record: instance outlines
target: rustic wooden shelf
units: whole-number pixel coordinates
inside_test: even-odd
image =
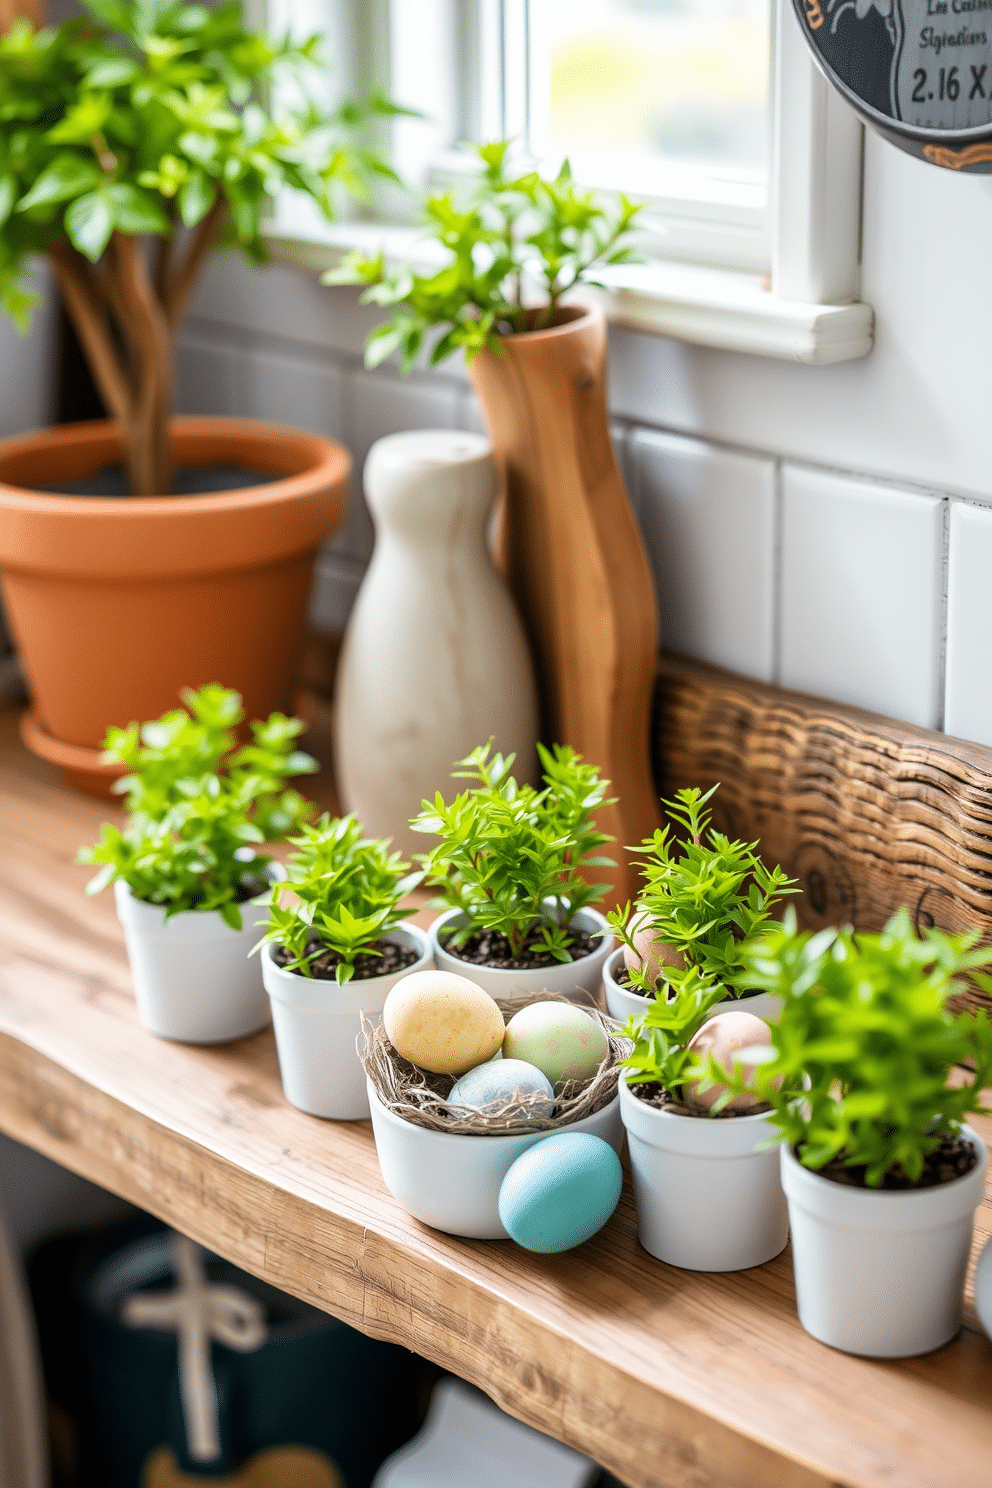
[[[579,1250],[560,1257],[531,1257],[509,1243],[460,1242],[432,1232],[399,1210],[382,1185],[370,1125],[326,1123],[306,1117],[284,1102],[271,1033],[212,1050],[177,1046],[149,1037],[137,1023],[121,932],[110,895],[83,898],[87,870],[73,866],[76,847],[94,837],[109,808],[67,791],[19,746],[12,713],[0,719],[0,1130],[149,1210],[222,1255],[370,1334],[407,1345],[482,1387],[509,1412],[593,1456],[635,1488],[987,1488],[992,1478],[992,1345],[979,1330],[970,1299],[965,1329],[952,1345],[922,1360],[881,1364],[838,1355],[804,1335],[795,1316],[790,1255],[749,1273],[713,1277],[680,1272],[652,1260],[638,1246],[629,1190],[608,1227]],[[976,1251],[992,1227],[989,1199],[980,1211]],[[992,1138],[992,1118],[977,1125]]]

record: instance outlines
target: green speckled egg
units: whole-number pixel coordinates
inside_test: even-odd
[[[508,1022],[503,1043],[504,1058],[521,1060],[536,1066],[557,1088],[567,1080],[586,1081],[594,1075],[608,1052],[608,1037],[599,1022],[583,1009],[572,1004],[555,1002],[538,1002],[521,1009]]]

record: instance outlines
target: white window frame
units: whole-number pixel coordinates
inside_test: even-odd
[[[770,0],[774,4],[772,76],[773,110],[767,209],[755,193],[750,204],[738,192],[738,208],[712,191],[655,200],[648,211],[664,219],[663,257],[613,271],[603,301],[610,318],[629,328],[715,347],[819,364],[864,357],[872,347],[873,314],[859,299],[863,126],[816,69],[788,0]],[[420,126],[399,140],[401,165],[437,185],[464,167],[464,157],[450,147],[454,139],[526,133],[524,87],[505,90],[502,106],[494,102],[500,91],[480,73],[484,61],[504,56],[498,27],[522,27],[526,0],[268,0],[270,17],[279,25],[290,12],[310,28],[333,21],[340,86],[356,93],[383,84],[405,102],[417,86],[436,124],[433,130]],[[328,225],[290,210],[278,211],[266,237],[280,259],[316,269],[328,266],[348,247],[381,244],[396,257],[421,254],[419,230],[396,225],[400,201],[385,195],[378,219]],[[425,99],[423,78],[403,78],[403,25],[427,26],[438,65]],[[480,34],[489,27],[488,45],[480,45]]]

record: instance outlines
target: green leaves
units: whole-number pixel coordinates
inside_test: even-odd
[[[149,723],[107,730],[105,757],[131,770],[114,788],[126,797],[129,815],[126,831],[105,825],[99,843],[81,850],[78,860],[104,864],[88,888],[95,893],[119,877],[137,897],[165,906],[168,915],[187,909],[219,910],[230,925],[241,928],[239,901],[266,888],[265,870],[271,859],[256,856],[253,846],[277,839],[298,828],[314,812],[311,804],[284,784],[290,777],[316,770],[316,762],[294,746],[303,724],[280,713],[252,724],[253,742],[237,749],[234,729],[243,719],[240,695],[215,683],[182,695],[187,708],[174,710]]]
[[[284,188],[307,195],[330,217],[343,193],[368,198],[370,181],[393,173],[384,159],[360,140],[369,120],[396,110],[380,97],[323,112],[306,98],[306,83],[317,62],[317,39],[272,41],[243,29],[240,5],[184,6],[172,0],[89,0],[89,17],[36,33],[25,20],[0,37],[0,271],[7,276],[0,288],[0,303],[24,322],[32,299],[18,288],[20,271],[28,254],[58,252],[69,244],[96,263],[114,233],[170,235],[181,225],[195,229],[219,199],[229,210],[233,226],[228,236],[256,258],[264,252],[260,236],[266,200]],[[283,69],[293,71],[300,105],[274,116],[260,101]]]
[[[759,985],[783,998],[783,1010],[772,1030],[773,1056],[756,1077],[760,1094],[773,1105],[775,1121],[805,1166],[816,1169],[836,1158],[865,1170],[866,1183],[878,1186],[889,1172],[918,1179],[926,1156],[980,1104],[980,1093],[992,1083],[992,1030],[985,1012],[952,1014],[946,1009],[947,998],[964,987],[966,979],[988,983],[982,968],[992,964],[992,949],[975,949],[976,935],[947,935],[933,929],[921,940],[914,933],[908,911],[902,908],[879,935],[855,935],[850,931],[799,932],[793,911],[745,949],[745,985]],[[972,1078],[951,1090],[947,1084],[952,1069],[973,1061]]]
[[[333,819],[325,813],[315,825],[302,827],[302,835],[290,839],[298,851],[288,858],[288,884],[275,886],[271,896],[269,927],[256,949],[265,944],[283,945],[292,955],[286,969],[311,976],[310,962],[329,948],[341,957],[335,973],[339,986],[353,978],[355,957],[360,954],[378,954],[376,944],[414,910],[400,907],[400,899],[424,877],[420,872],[411,874],[399,851],[390,855],[388,841],[366,838],[354,815]],[[294,898],[287,906],[280,899],[286,888]]]
[[[705,807],[716,791],[716,785],[704,795],[694,788],[678,792],[674,800],[663,802],[671,822],[681,827],[686,839],[676,843],[670,825],[658,830],[635,851],[643,860],[644,884],[636,910],[629,906],[611,911],[608,917],[618,937],[634,951],[633,930],[649,927],[656,937],[680,952],[685,962],[724,987],[724,996],[739,992],[744,969],[743,948],[770,921],[772,908],[784,896],[798,891],[779,866],[769,871],[757,853],[757,843],[743,844],[709,828],[710,814]],[[630,971],[632,984],[648,996],[660,995],[662,987],[677,985],[680,974],[676,967],[662,966],[658,984],[652,983],[644,969]]]
[[[504,336],[553,324],[561,296],[579,282],[592,282],[599,268],[635,259],[631,238],[639,206],[620,195],[613,204],[574,185],[567,161],[553,181],[544,180],[534,169],[513,175],[510,140],[498,140],[473,147],[480,168],[476,180],[464,202],[448,191],[428,198],[424,211],[429,231],[450,257],[435,275],[418,276],[408,268],[389,270],[382,259],[355,255],[324,277],[324,284],[365,283],[364,303],[396,306],[389,320],[370,335],[366,348],[366,365],[374,366],[398,350],[403,371],[410,371],[430,330],[441,328],[430,358],[433,365],[460,349],[470,362],[485,348],[500,353]],[[525,310],[524,291],[528,281],[539,286],[546,302],[542,309]]]
[[[410,824],[415,831],[441,836],[441,843],[422,857],[427,883],[442,890],[437,903],[464,911],[471,923],[451,936],[456,947],[483,929],[496,930],[508,937],[514,958],[521,954],[530,937],[536,934],[548,951],[563,963],[571,960],[569,927],[577,913],[600,897],[605,885],[588,882],[581,869],[611,860],[591,856],[612,839],[596,830],[592,813],[607,801],[608,783],[570,747],[556,745],[551,752],[538,745],[546,788],[519,785],[511,774],[514,756],[491,755],[492,739],[458,763],[451,773],[476,784],[447,804],[440,792],[422,804],[422,811]]]

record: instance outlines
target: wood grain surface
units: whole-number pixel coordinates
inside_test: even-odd
[[[879,929],[899,906],[908,905],[917,928],[976,929],[983,941],[992,940],[992,749],[890,720],[882,716],[774,688],[668,655],[662,657],[654,706],[653,757],[659,793],[669,798],[678,787],[721,785],[714,802],[714,824],[731,835],[759,842],[766,862],[780,862],[803,888],[795,903],[801,922],[811,927],[848,923],[866,931]],[[978,992],[965,994],[960,1002],[988,1005]]]
[[[83,897],[88,870],[73,865],[76,846],[93,838],[108,808],[64,789],[47,766],[25,754],[8,713],[0,721],[0,1130],[149,1210],[243,1267],[371,1334],[407,1345],[480,1386],[512,1414],[579,1448],[636,1488],[985,1488],[992,1477],[992,1346],[978,1330],[970,1300],[966,1328],[953,1344],[926,1359],[884,1364],[845,1357],[813,1341],[797,1324],[789,1252],[765,1267],[730,1276],[683,1273],[654,1261],[638,1247],[629,1183],[615,1217],[594,1240],[566,1256],[536,1258],[507,1243],[462,1242],[431,1231],[400,1211],[382,1184],[369,1124],[320,1122],[296,1111],[283,1100],[272,1033],[207,1050],[155,1040],[138,1026],[122,937],[110,895]],[[992,1228],[992,1204],[980,1209],[976,1251]],[[989,1140],[992,1118],[977,1122]]]

